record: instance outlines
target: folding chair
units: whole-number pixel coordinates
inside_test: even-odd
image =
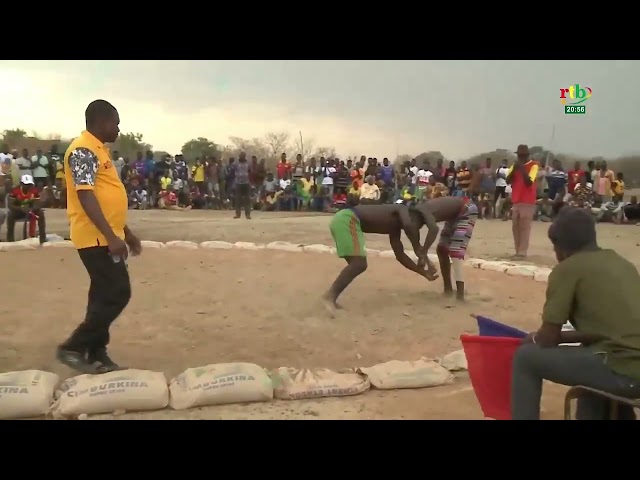
[[[609,420],[618,420],[618,409],[620,404],[628,405],[635,409],[640,409],[640,399],[631,399],[618,396],[598,390],[583,386],[575,386],[570,389],[565,396],[564,409],[564,420],[572,420],[571,409],[571,401],[578,398],[586,393],[590,393],[608,399],[610,403]]]

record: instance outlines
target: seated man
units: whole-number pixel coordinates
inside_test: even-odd
[[[173,188],[170,184],[165,191],[161,191],[159,196],[158,203],[158,207],[161,209],[179,211],[185,211],[190,210],[193,206],[182,207],[178,206],[178,199],[176,194],[173,190]],[[199,192],[201,190],[198,188]]]
[[[19,186],[12,189],[8,197],[7,206],[7,241],[11,242],[15,241],[15,225],[17,220],[25,220],[29,221],[29,215],[35,214],[39,230],[39,237],[41,245],[46,242],[45,216],[41,206],[40,198],[38,190],[35,186],[33,177],[30,175],[22,175]]]
[[[637,200],[637,196],[632,196],[629,203],[623,207],[624,215],[627,221],[635,223],[640,221],[640,205]]]
[[[376,178],[372,175],[370,175],[365,178],[365,181],[360,188],[360,192],[359,199],[361,204],[378,204],[381,197],[381,193],[379,187],[374,183]]]
[[[278,206],[278,202],[279,198],[283,195],[284,191],[285,190],[279,189],[276,191],[266,191],[266,195],[264,199],[263,210],[266,211],[275,211]]]
[[[277,201],[278,209],[280,211],[295,211],[296,207],[296,199],[291,186],[287,184],[287,186],[283,188],[282,193],[279,197]]]
[[[590,212],[582,208],[568,207],[561,210],[549,229],[548,234],[555,251],[558,262],[549,276],[541,328],[527,336],[514,355],[512,375],[512,416],[514,420],[539,419],[543,379],[567,386],[583,386],[630,398],[640,397],[640,276],[635,266],[612,250],[598,248],[595,221]],[[609,401],[594,395],[585,395],[579,399],[576,417],[580,419],[608,419]],[[620,416],[633,419],[633,409],[620,407]],[[562,331],[562,327],[568,319],[576,331]],[[560,346],[566,343],[581,343],[583,346]]]

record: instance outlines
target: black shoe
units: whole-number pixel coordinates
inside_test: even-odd
[[[127,368],[121,367],[111,360],[107,353],[106,348],[101,348],[99,349],[90,351],[88,355],[88,361],[93,365],[94,365],[98,373],[106,373],[119,370],[124,370]]]
[[[66,349],[62,347],[58,347],[56,357],[61,363],[78,372],[86,374],[94,374],[99,373],[95,365],[87,359],[87,354],[76,351]]]

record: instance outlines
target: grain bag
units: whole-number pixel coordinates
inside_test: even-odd
[[[466,356],[463,350],[458,350],[445,355],[440,361],[440,365],[452,372],[454,371],[467,370],[468,366]]]
[[[89,414],[110,413],[116,411],[141,411],[161,409],[167,407],[169,396],[165,373],[143,370],[129,369],[121,371],[116,371],[98,375],[81,375],[67,379],[56,393],[57,400],[51,409],[54,417],[73,417],[83,414]]]
[[[374,388],[381,389],[421,388],[439,386],[449,383],[453,380],[453,376],[447,369],[435,362],[424,358],[417,361],[399,361],[395,360],[380,364],[367,368],[359,368],[358,372],[366,375]]]
[[[249,363],[226,363],[224,364],[213,364],[201,367],[187,369],[170,382],[170,404],[172,409],[179,410],[200,406],[269,401],[273,399],[273,385],[266,371],[260,366]]]
[[[36,417],[47,413],[53,401],[55,388],[59,380],[58,375],[48,372],[36,370],[27,370],[0,374],[0,419],[10,419]]]
[[[326,369],[298,369],[282,367],[270,373],[274,388],[274,396],[278,399],[292,400],[329,397],[333,397],[357,395],[365,392],[371,387],[368,379],[352,370],[337,372]]]

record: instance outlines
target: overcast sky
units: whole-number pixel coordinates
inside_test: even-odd
[[[120,112],[122,132],[140,132],[155,149],[176,153],[185,141],[201,135],[226,146],[229,136],[260,137],[271,131],[285,131],[313,139],[316,146],[335,146],[341,156],[366,154],[380,158],[440,149],[451,160],[499,148],[515,149],[518,143],[549,146],[553,124],[557,129],[553,149],[559,152],[608,157],[640,152],[640,90],[636,82],[640,75],[640,61],[235,61],[4,61],[0,62],[0,130],[19,127],[43,135],[58,133],[65,137],[75,137],[84,127],[84,110],[89,102],[100,97],[112,102]],[[565,115],[559,99],[561,89],[577,83],[593,88],[593,97],[586,102],[587,115]]]

